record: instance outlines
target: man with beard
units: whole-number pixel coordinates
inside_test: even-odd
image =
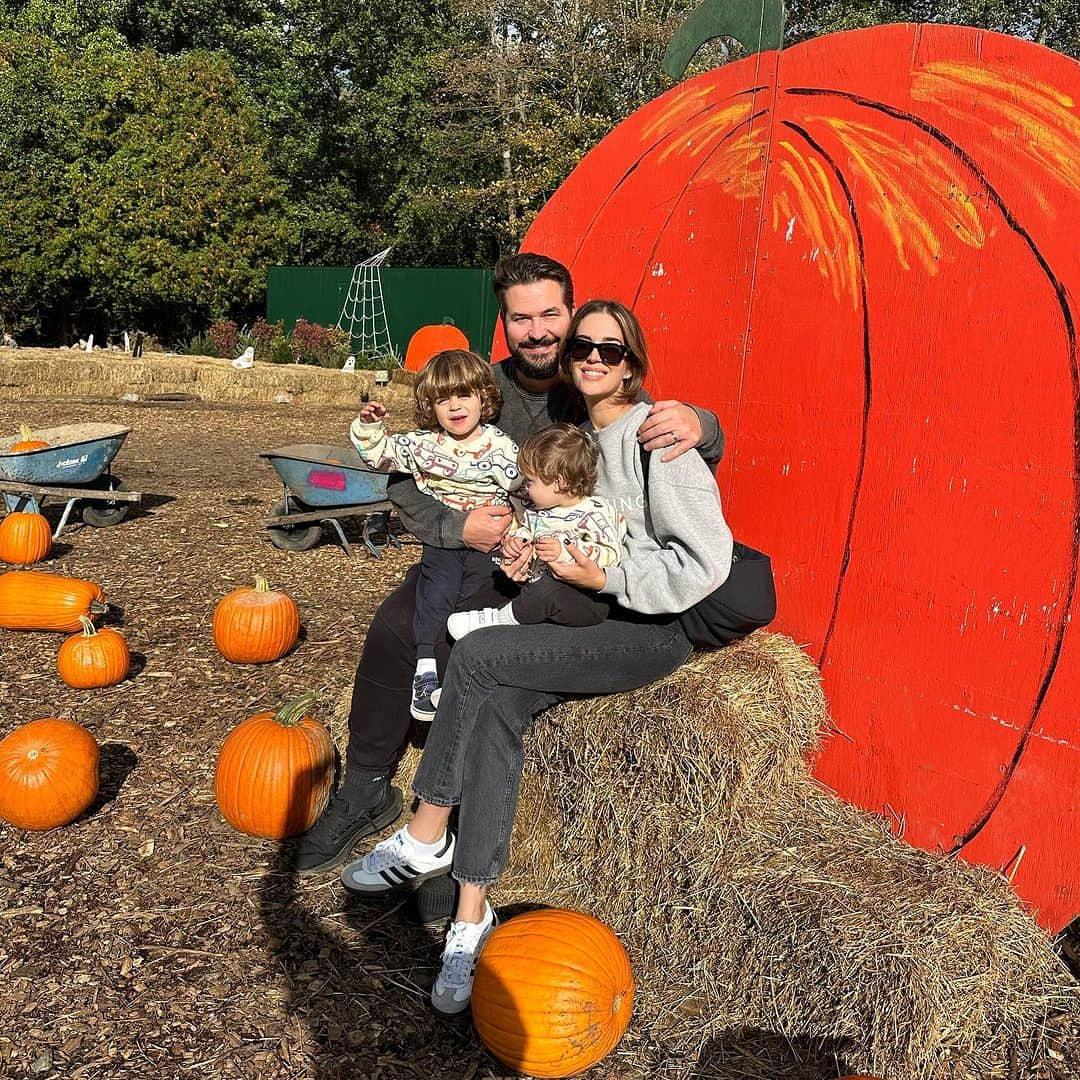
[[[345,860],[357,842],[389,825],[401,814],[402,792],[389,783],[409,736],[415,657],[412,628],[418,566],[413,566],[400,586],[381,604],[370,625],[356,673],[349,718],[349,733],[344,781],[318,823],[293,843],[292,866],[301,875],[329,869]],[[494,377],[504,399],[497,423],[519,446],[531,434],[556,422],[580,423],[587,415],[574,390],[559,380],[557,355],[575,306],[570,272],[555,260],[536,254],[519,254],[500,261],[492,280],[511,357],[494,365]],[[408,530],[426,543],[443,548],[470,547],[487,553],[497,549],[513,517],[506,506],[487,506],[462,514],[420,492],[410,476],[396,475],[388,484],[389,494]],[[714,414],[674,401],[655,402],[637,434],[646,450],[668,449],[665,461],[694,448],[712,465],[723,453],[723,435]],[[506,598],[486,599],[460,597],[460,608],[473,608],[504,602]],[[451,644],[445,635],[436,652],[440,674],[444,671]]]

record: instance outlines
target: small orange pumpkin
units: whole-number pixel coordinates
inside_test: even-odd
[[[52,531],[47,519],[38,512],[10,512],[0,522],[0,560],[15,565],[31,565],[47,557],[52,548]]]
[[[61,645],[57,659],[58,672],[65,683],[74,688],[85,689],[105,687],[120,683],[130,671],[131,655],[124,637],[114,629],[107,628],[97,631],[90,619],[83,616],[79,619],[83,631],[68,638]]]
[[[15,570],[0,574],[0,627],[11,629],[73,632],[80,630],[80,616],[92,617],[107,612],[102,587],[92,582],[39,571]]]
[[[263,663],[277,660],[291,649],[298,639],[300,620],[297,605],[286,593],[270,590],[266,577],[257,574],[254,588],[246,587],[231,591],[218,604],[213,614],[212,629],[215,645],[226,659],[235,663]]]
[[[569,1077],[588,1068],[606,1056],[618,1043],[630,1022],[634,983],[626,951],[607,925],[586,914],[560,909],[546,909],[516,916],[497,928],[488,938],[478,959],[471,1001],[474,1026],[488,1049],[508,1067],[539,1077]]]
[[[69,720],[46,718],[26,723],[0,741],[0,817],[19,828],[34,830],[46,830],[67,824],[81,815],[94,802],[99,786],[99,749],[95,739],[87,730]]]
[[[220,750],[215,775],[215,799],[224,818],[239,831],[255,836],[280,839],[306,831],[321,817],[330,797],[334,768],[334,747],[326,727],[305,714],[316,698],[310,692],[297,698],[275,713],[267,711],[249,717],[229,733]]]
[[[31,430],[29,426],[25,424],[21,424],[19,428],[20,440],[12,445],[7,452],[11,453],[24,452],[45,448],[49,446],[48,442],[38,439],[33,439]]]

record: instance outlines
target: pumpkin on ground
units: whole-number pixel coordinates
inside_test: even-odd
[[[472,995],[472,1012],[475,1028],[490,1051],[506,1065],[521,1072],[540,1077],[569,1077],[602,1060],[616,1045],[629,1025],[635,985],[626,951],[607,925],[588,915],[567,910],[547,909],[516,916],[497,928],[487,940],[478,959]]]
[[[66,639],[61,645],[57,659],[58,672],[65,683],[74,688],[85,689],[105,687],[120,683],[130,671],[131,655],[125,638],[117,631],[108,627],[98,631],[90,620],[84,616],[79,619],[83,631]]]
[[[0,574],[0,626],[7,629],[70,632],[80,630],[80,617],[92,618],[107,611],[101,586],[89,581],[37,571],[17,570]]]
[[[96,740],[87,730],[69,720],[46,718],[26,723],[0,741],[0,817],[19,828],[34,830],[47,830],[67,824],[79,817],[94,801],[99,787],[99,750]]]
[[[299,634],[300,620],[296,603],[285,592],[270,590],[266,577],[257,575],[254,588],[246,587],[231,591],[218,604],[213,615],[212,629],[215,645],[226,659],[235,663],[262,663],[277,660],[293,647]]]
[[[300,695],[277,712],[265,711],[249,717],[228,734],[220,750],[215,775],[215,799],[224,818],[242,833],[279,840],[306,831],[320,818],[329,800],[334,775],[334,747],[326,727],[305,714],[315,700],[315,694]]]
[[[16,511],[7,514],[0,523],[0,561],[21,566],[31,565],[47,557],[52,549],[52,530],[46,518],[41,513]]]
[[[12,453],[26,452],[49,447],[48,442],[38,439],[32,438],[32,432],[28,425],[22,424],[19,429],[20,436],[20,440],[12,445],[7,452]]]

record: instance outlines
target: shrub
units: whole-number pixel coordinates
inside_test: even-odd
[[[194,336],[189,343],[187,349],[188,355],[197,355],[215,357],[219,357],[222,355],[218,350],[217,343],[208,333]],[[150,351],[147,347],[144,342],[144,351]]]
[[[285,343],[284,323],[281,319],[272,324],[260,317],[252,325],[249,336],[255,349],[255,359],[260,360],[269,360],[273,362],[283,362],[280,360],[274,360],[272,354],[275,347],[278,343]]]
[[[292,363],[294,359],[291,347],[285,338],[282,337],[273,341],[266,358],[272,363],[281,364]]]
[[[209,328],[208,335],[213,342],[217,351],[210,355],[226,358],[231,358],[236,355],[239,338],[239,333],[237,325],[234,321],[225,319],[218,319]]]
[[[294,355],[303,363],[332,368],[341,366],[349,354],[351,341],[348,332],[335,328],[327,328],[300,318],[289,336],[289,344]]]

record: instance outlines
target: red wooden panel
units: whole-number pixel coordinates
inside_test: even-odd
[[[719,482],[737,535],[772,552],[778,575],[781,627],[818,658],[841,736],[828,741],[817,776],[859,805],[892,815],[915,844],[1005,867],[1046,926],[1056,930],[1080,911],[1080,861],[1068,843],[1080,822],[1076,698],[1080,677],[1068,621],[1076,601],[1078,513],[1077,356],[1074,297],[1080,289],[1080,261],[1072,234],[1080,188],[1080,67],[1030,42],[963,28],[905,24],[836,35],[727,66],[680,85],[626,120],[583,161],[541,213],[523,246],[559,257],[572,268],[579,299],[604,294],[632,303],[649,333],[656,360],[652,391],[716,408],[729,438]]]

